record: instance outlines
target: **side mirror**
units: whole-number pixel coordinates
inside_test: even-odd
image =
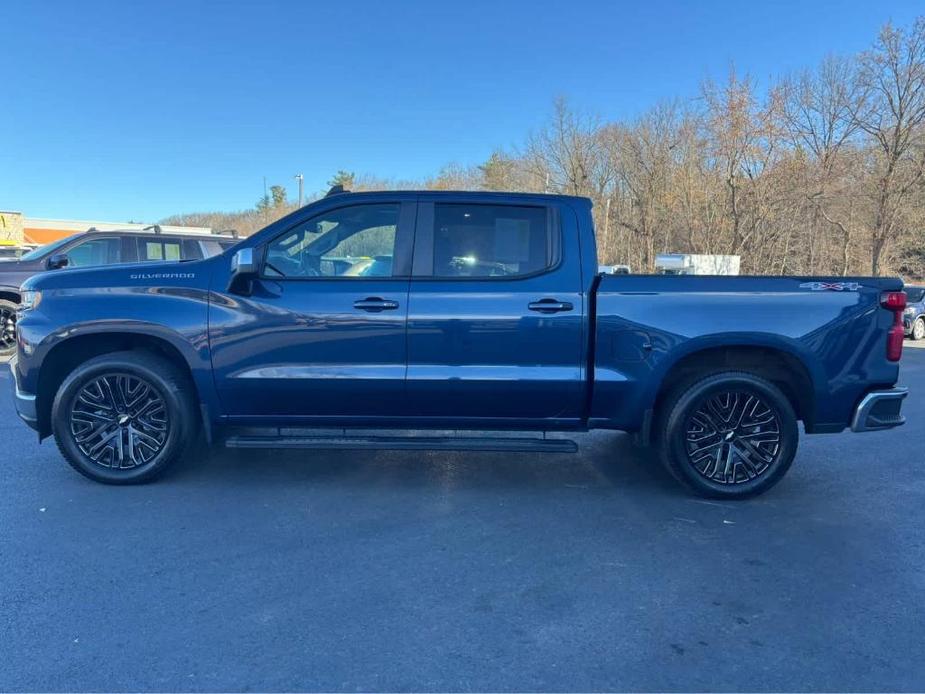
[[[53,270],[60,269],[68,266],[69,262],[68,256],[63,253],[56,253],[51,255],[46,264],[48,270]]]
[[[247,295],[251,294],[252,284],[252,280],[258,276],[258,268],[257,255],[253,248],[243,248],[235,252],[232,257],[231,266],[231,274],[228,287],[229,292]]]

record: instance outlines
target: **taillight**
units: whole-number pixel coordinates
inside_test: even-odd
[[[895,362],[900,360],[902,354],[904,334],[902,315],[906,305],[906,294],[902,291],[886,292],[881,296],[881,306],[893,312],[893,323],[888,331],[886,355],[888,360]]]
[[[885,292],[881,297],[881,305],[889,310],[902,312],[905,309],[907,301],[907,297],[905,291],[895,291],[891,292]]]

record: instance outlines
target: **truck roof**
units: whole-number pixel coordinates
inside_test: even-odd
[[[467,190],[400,190],[366,191],[352,192],[347,190],[340,192],[330,192],[327,197],[347,196],[352,199],[364,199],[382,197],[394,198],[399,197],[410,198],[415,197],[436,199],[447,198],[457,199],[469,197],[475,199],[496,198],[500,200],[508,200],[512,198],[525,199],[533,199],[540,201],[560,200],[579,201],[583,204],[592,204],[590,198],[583,196],[579,196],[547,193],[483,191]]]

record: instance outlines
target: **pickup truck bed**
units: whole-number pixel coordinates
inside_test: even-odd
[[[766,491],[786,472],[796,453],[798,419],[809,433],[890,428],[902,424],[903,389],[895,387],[902,344],[903,283],[890,278],[828,278],[599,275],[590,201],[569,196],[405,191],[331,195],[274,223],[220,256],[196,262],[116,266],[40,274],[23,283],[14,370],[19,415],[43,437],[53,433],[65,457],[79,472],[102,482],[121,484],[152,480],[176,460],[197,433],[230,446],[561,450],[575,446],[542,433],[606,428],[637,432],[681,481],[698,493],[735,499]],[[472,430],[497,432],[489,436],[458,435]]]
[[[885,358],[887,334],[894,324],[894,314],[880,307],[881,295],[903,289],[899,279],[847,277],[822,281],[800,277],[604,276],[597,288],[595,362],[591,425],[636,430],[644,424],[639,415],[654,406],[658,390],[663,390],[673,370],[723,367],[756,369],[774,367],[790,381],[791,393],[808,433],[841,431],[850,425],[853,408],[870,389],[893,387],[898,377],[898,364]],[[639,403],[647,405],[640,414]]]

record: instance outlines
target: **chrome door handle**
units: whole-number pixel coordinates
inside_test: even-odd
[[[528,303],[528,310],[544,313],[553,313],[573,310],[573,303],[560,301],[555,299],[547,298],[539,301]]]
[[[393,310],[398,308],[399,305],[397,301],[387,300],[377,297],[368,297],[368,298],[354,302],[354,308],[370,312],[379,312],[385,310]]]

